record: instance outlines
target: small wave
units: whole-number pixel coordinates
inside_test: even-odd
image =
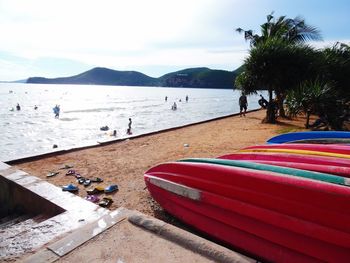
[[[153,104],[151,105],[144,105],[140,108],[154,108],[159,107],[165,105],[163,104]]]
[[[133,103],[140,103],[152,101],[153,100],[148,98],[136,99],[128,99],[130,98],[127,99],[114,102],[117,103],[124,103],[128,104]]]
[[[31,125],[38,124],[30,121],[25,121],[22,123],[27,124],[29,124]]]
[[[117,110],[125,109],[126,108],[118,107],[111,107],[107,108],[99,108],[87,109],[64,111],[64,113],[83,113],[100,112],[107,112]]]
[[[58,120],[65,121],[72,121],[79,120],[79,118],[61,118]]]

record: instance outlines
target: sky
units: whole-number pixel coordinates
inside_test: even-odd
[[[208,67],[213,69],[234,70],[243,64],[244,58],[248,55],[249,45],[235,29],[239,27],[259,33],[259,26],[266,21],[266,16],[272,12],[277,17],[284,15],[290,18],[303,17],[307,24],[317,27],[321,32],[324,42],[310,43],[319,48],[332,45],[338,41],[350,44],[350,0],[343,0],[173,0],[0,0],[0,80],[5,81],[20,80],[35,76],[52,78],[76,75],[95,67],[105,67],[117,70],[132,70],[139,71],[152,77],[157,77],[173,71],[194,67]]]

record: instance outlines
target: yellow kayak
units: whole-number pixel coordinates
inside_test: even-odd
[[[314,155],[330,157],[334,157],[350,159],[350,155],[346,154],[336,153],[329,152],[315,151],[308,150],[288,149],[270,149],[262,148],[258,148],[256,149],[243,149],[238,151],[241,152],[263,152],[286,153],[297,154],[310,155]]]

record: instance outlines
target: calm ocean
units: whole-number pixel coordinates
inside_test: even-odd
[[[132,135],[137,135],[215,118],[239,112],[238,99],[240,91],[226,90],[178,88],[105,86],[90,85],[57,85],[0,83],[0,161],[7,161],[53,151],[95,144],[99,141],[116,139],[110,135],[113,131],[117,129],[117,138],[127,138],[128,118],[132,118]],[[259,108],[257,101],[259,96],[248,96],[249,109]],[[56,104],[60,105],[61,110],[59,119],[54,117],[53,108]],[[109,131],[100,131],[101,126],[109,126]],[[171,107],[175,101],[178,109],[174,112]],[[22,110],[16,111],[17,102]],[[187,94],[190,101],[184,101]],[[58,146],[57,150],[52,148],[54,144]],[[168,100],[164,101],[167,95]]]

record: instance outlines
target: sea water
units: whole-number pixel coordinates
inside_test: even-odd
[[[0,161],[7,161],[53,151],[97,144],[98,142],[138,135],[193,123],[233,114],[239,112],[238,99],[240,95],[239,91],[223,89],[203,89],[117,86],[79,85],[59,85],[0,83]],[[249,109],[259,108],[257,95],[248,96]],[[59,118],[55,118],[53,111],[54,105],[59,105],[61,110]],[[132,121],[132,135],[126,134],[130,117]],[[99,129],[104,126],[109,126],[109,131],[103,131]],[[177,105],[177,110],[171,110],[174,101]],[[111,136],[114,130],[118,131],[116,137]],[[22,109],[16,111],[17,102]],[[54,150],[53,145],[58,145]],[[189,98],[187,103],[185,96]]]

